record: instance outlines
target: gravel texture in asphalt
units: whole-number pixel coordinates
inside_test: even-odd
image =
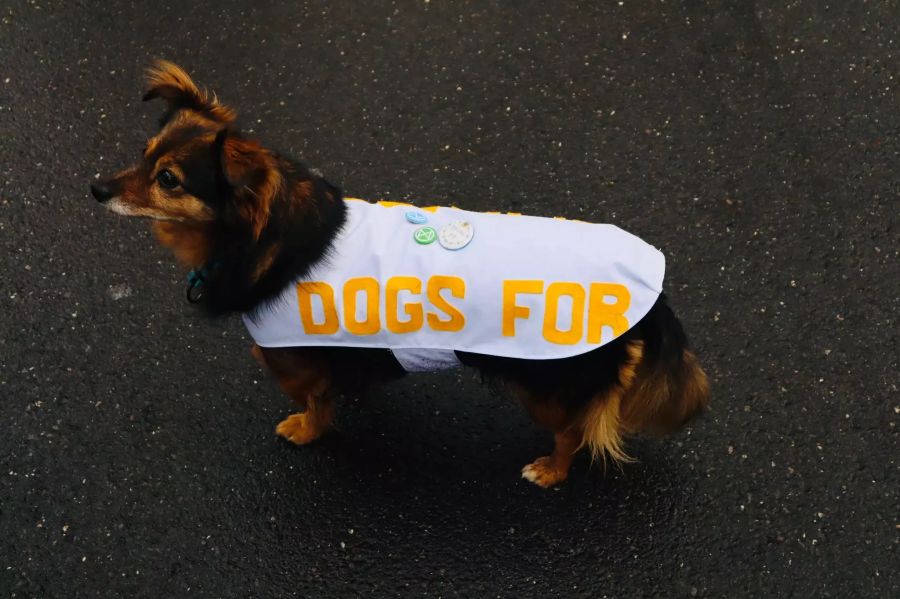
[[[0,594],[13,597],[530,596],[548,597],[899,596],[898,309],[900,305],[898,15],[895,2],[464,2],[69,2],[5,0],[0,18]],[[296,448],[274,437],[274,427],[290,406],[248,354],[249,340],[238,318],[208,321],[184,302],[184,274],[150,237],[146,223],[105,213],[88,194],[89,182],[136,160],[163,107],[141,103],[141,71],[154,56],[175,60],[240,111],[245,130],[320,169],[352,196],[576,218],[617,224],[662,249],[668,258],[667,290],[714,385],[712,411],[684,432],[666,440],[633,439],[627,448],[640,461],[606,471],[580,458],[566,484],[546,492],[520,479],[519,468],[550,449],[550,439],[511,401],[501,397],[467,371],[417,376],[339,404],[338,431],[312,447]]]

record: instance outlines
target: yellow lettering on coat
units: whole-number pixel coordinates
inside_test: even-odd
[[[584,328],[585,291],[581,284],[569,282],[554,282],[548,286],[545,299],[545,311],[543,325],[543,337],[550,342],[562,345],[573,345],[578,343],[582,340]],[[571,326],[568,330],[558,330],[559,301],[561,296],[568,296],[572,298]]]
[[[427,321],[430,328],[436,331],[455,332],[460,331],[464,328],[466,321],[465,316],[454,306],[447,301],[440,293],[447,289],[454,298],[464,298],[466,289],[465,281],[459,277],[436,275],[427,280],[427,297],[432,306],[446,314],[449,318],[441,319],[438,313],[428,312]]]
[[[421,282],[418,278],[410,276],[396,276],[388,279],[386,286],[386,298],[385,317],[387,329],[391,332],[400,334],[414,332],[420,330],[423,325],[423,305],[419,302],[408,302],[403,304],[404,312],[410,318],[400,321],[399,316],[399,295],[402,290],[417,295],[421,293]]]
[[[531,309],[516,304],[516,295],[521,294],[541,294],[543,291],[543,281],[537,280],[505,280],[503,284],[502,327],[502,335],[508,337],[515,336],[515,319],[527,319],[530,315]]]
[[[379,300],[379,283],[374,277],[359,277],[347,280],[343,289],[344,315],[345,327],[348,332],[355,335],[369,335],[376,334],[380,329]],[[357,317],[357,307],[358,295],[361,291],[366,295],[365,314],[365,319],[360,321]]]
[[[335,303],[334,291],[331,286],[323,282],[303,282],[296,285],[299,309],[301,320],[305,333],[311,335],[330,335],[336,333],[339,327],[339,321]],[[312,294],[320,297],[323,305],[324,319],[323,323],[315,323],[312,311]]]
[[[630,293],[624,285],[613,283],[591,283],[590,290],[588,317],[588,343],[597,344],[601,342],[602,328],[607,326],[613,329],[613,337],[617,337],[629,329],[629,324],[624,315],[630,305]],[[615,298],[615,303],[608,303],[603,299],[608,296]]]

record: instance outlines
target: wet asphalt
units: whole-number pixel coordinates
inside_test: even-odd
[[[900,300],[898,10],[894,2],[486,2],[346,2],[70,3],[5,0],[0,11],[0,595],[12,597],[393,597],[900,597],[900,519],[898,327]],[[668,258],[667,290],[714,385],[712,410],[682,433],[666,440],[633,439],[627,449],[640,461],[606,472],[580,458],[566,484],[545,492],[519,478],[520,467],[550,449],[550,440],[514,405],[466,371],[418,376],[339,404],[338,431],[310,448],[291,447],[272,432],[291,407],[248,355],[249,340],[237,317],[209,322],[184,302],[184,275],[152,240],[145,223],[104,213],[88,195],[89,182],[136,159],[162,108],[141,103],[141,70],[156,56],[174,60],[240,110],[245,129],[320,169],[351,196],[571,217],[617,224],[662,249]]]

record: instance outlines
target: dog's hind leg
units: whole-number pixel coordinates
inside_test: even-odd
[[[581,440],[581,432],[570,429],[559,433],[555,433],[555,444],[554,449],[550,456],[540,457],[522,469],[522,477],[542,487],[547,488],[563,482],[568,476],[572,461],[580,446]]]
[[[318,358],[313,351],[291,348],[264,348],[254,345],[251,352],[258,361],[272,372],[284,393],[301,406],[306,408],[303,412],[292,414],[276,426],[276,433],[291,442],[300,445],[309,443],[320,437],[327,429],[331,423],[334,415],[334,401],[327,393],[331,385],[331,377],[325,362]]]
[[[535,397],[523,389],[518,389],[518,396],[534,421],[541,426],[548,429],[554,433],[555,446],[551,455],[539,458],[522,468],[522,476],[531,482],[545,488],[561,483],[567,478],[574,457],[581,445],[583,432],[580,427],[572,421],[571,415],[562,404],[552,399]]]

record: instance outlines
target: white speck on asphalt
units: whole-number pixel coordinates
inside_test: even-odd
[[[109,288],[108,292],[111,298],[116,301],[132,296],[132,290],[128,285],[124,284],[117,284],[119,285],[114,285]]]

